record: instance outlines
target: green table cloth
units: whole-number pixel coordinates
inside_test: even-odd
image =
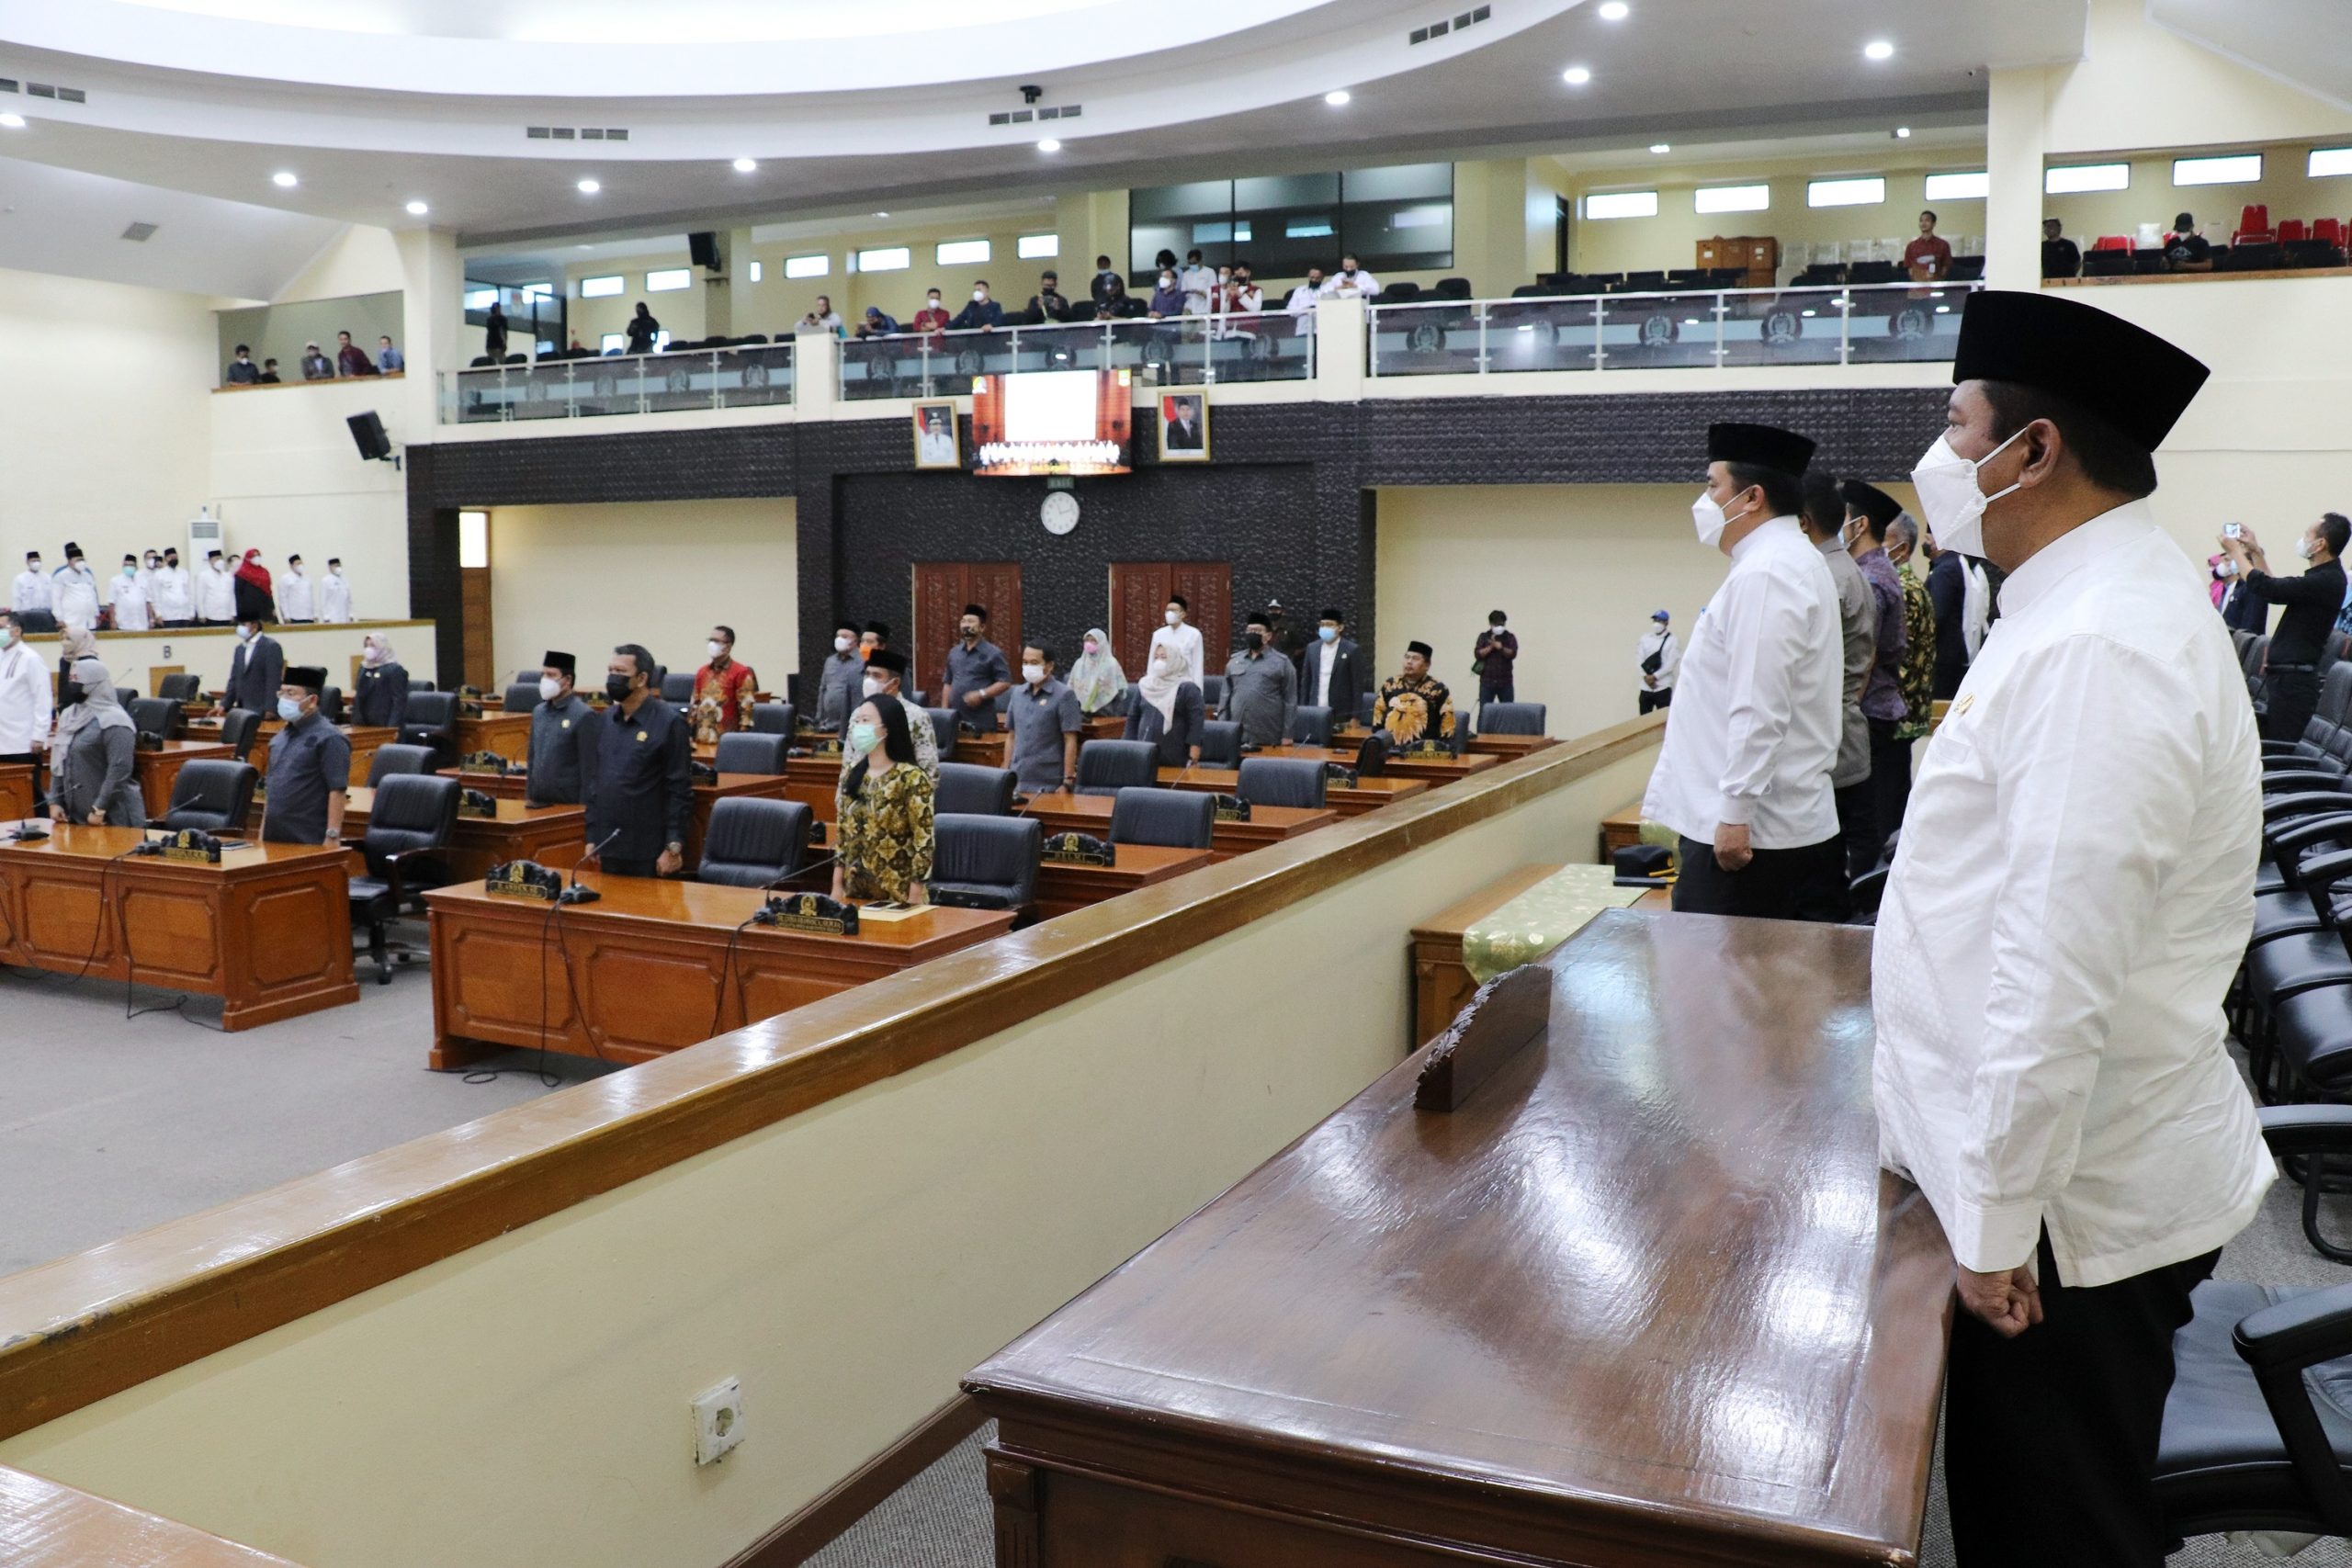
[[[1645,889],[1615,886],[1610,865],[1571,864],[1525,891],[1470,926],[1464,935],[1464,963],[1480,985],[1515,967],[1539,959],[1605,908],[1631,906]]]

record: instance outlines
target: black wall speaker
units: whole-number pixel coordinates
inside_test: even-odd
[[[717,231],[698,231],[688,234],[691,261],[694,265],[713,272],[722,270]]]
[[[378,460],[389,458],[391,455],[391,448],[381,420],[373,410],[347,417],[347,423],[359,453],[364,459]]]

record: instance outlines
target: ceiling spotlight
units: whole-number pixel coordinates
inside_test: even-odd
[[[1671,149],[1670,144],[1663,142],[1649,144],[1648,151],[1654,154],[1665,154],[1670,152]]]
[[[733,161],[732,166],[736,172],[745,174],[755,172],[758,167],[757,161],[749,157],[739,157]]]
[[[1037,151],[1046,153],[1053,153],[1061,151],[1062,144],[1057,139],[1046,138],[1039,141],[1036,144]]]
[[[1329,105],[1334,107],[1343,107],[1351,101],[1351,96],[1346,89],[1332,90],[1325,95],[1324,101]]]
[[[281,188],[294,188],[299,183],[297,175],[290,171],[279,171],[272,175],[273,184]]]
[[[1630,6],[1623,0],[1607,0],[1598,7],[1598,14],[1603,20],[1617,21],[1625,19],[1630,15]]]
[[[1563,80],[1570,85],[1584,85],[1591,80],[1590,69],[1577,64],[1566,69],[1563,73]]]
[[[583,178],[578,182],[577,188],[582,194],[590,195],[597,194],[601,189],[601,183],[594,178]]]
[[[0,128],[15,130],[26,128],[27,122],[22,115],[12,112],[0,113]]]
[[[877,219],[888,219],[890,215],[888,211],[882,210],[877,210],[873,215]]]
[[[421,217],[428,214],[429,209],[428,204],[422,200],[411,200],[405,204],[405,210],[412,216]]]
[[[1911,129],[1907,126],[1896,128],[1894,134],[1898,139],[1909,139],[1912,134]]]
[[[1876,62],[1882,62],[1891,59],[1894,51],[1894,47],[1890,41],[1880,39],[1868,42],[1863,51],[1868,59]]]

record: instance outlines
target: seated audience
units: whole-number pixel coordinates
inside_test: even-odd
[[[136,771],[136,729],[130,716],[121,705],[107,666],[93,655],[75,660],[61,691],[62,706],[51,741],[51,815],[79,825],[143,828],[145,824],[141,790]]]
[[[1091,284],[1091,298],[1098,305],[1103,302],[1116,286],[1117,291],[1124,292],[1125,281],[1123,275],[1112,267],[1111,259],[1106,254],[1097,257],[1095,273]]]
[[[859,338],[880,337],[897,334],[901,329],[899,323],[877,307],[869,306],[865,310],[863,319],[855,330],[855,336]]]
[[[1360,267],[1358,257],[1351,252],[1343,254],[1340,270],[1323,288],[1323,298],[1359,298],[1369,303],[1375,299],[1380,290],[1379,281],[1375,276]]]
[[[224,383],[232,385],[247,385],[259,383],[260,369],[252,362],[250,346],[241,344],[234,348],[234,357],[224,372]]]
[[[1291,291],[1284,308],[1287,313],[1295,319],[1295,335],[1308,336],[1314,333],[1314,312],[1323,292],[1324,276],[1319,266],[1309,266],[1305,281]]]
[[[1951,244],[1935,231],[1939,217],[1932,211],[1922,211],[1918,216],[1918,235],[1906,245],[1903,258],[1909,277],[1913,282],[1932,283],[1944,281],[1951,273],[1952,255]]]
[[[1107,633],[1101,627],[1087,629],[1081,643],[1081,652],[1069,671],[1068,684],[1077,697],[1081,713],[1091,717],[1112,708],[1127,688],[1126,677],[1115,655],[1111,651]]]
[[[2041,276],[2045,278],[2075,277],[2081,274],[2081,257],[2079,248],[2074,242],[2064,237],[2061,220],[2054,218],[2044,219],[2041,249]]]
[[[404,373],[405,364],[403,354],[394,346],[392,339],[388,335],[379,336],[379,347],[376,358],[378,371],[382,374]],[[571,344],[575,352],[580,348],[576,334]]]
[[[1409,641],[1399,675],[1389,678],[1378,687],[1373,718],[1374,728],[1385,730],[1400,748],[1424,741],[1451,741],[1456,722],[1448,687],[1428,674],[1433,649],[1423,641]]]
[[[282,378],[278,369],[278,362],[275,357],[264,360],[261,373],[256,379],[258,384],[272,385],[282,384]]]
[[[2213,269],[2211,245],[2196,227],[2193,214],[2185,211],[2177,214],[2172,226],[2161,242],[2169,269],[2177,272],[2209,272]]]
[[[814,308],[801,318],[796,330],[802,332],[825,333],[838,338],[843,334],[843,322],[833,309],[829,296],[820,294],[818,298]]]
[[[1136,684],[1124,731],[1124,739],[1155,743],[1160,766],[1196,765],[1199,761],[1204,719],[1203,691],[1194,680],[1186,647],[1161,642],[1152,648],[1148,671]]]
[[[316,343],[308,344],[300,364],[305,381],[313,381],[333,378],[335,373],[334,362],[325,356]]]
[[[944,347],[944,339],[938,335],[952,326],[952,318],[944,309],[940,290],[935,286],[928,291],[924,307],[915,314],[908,324],[908,330],[913,333],[928,334],[927,346],[935,351]]]
[[[1049,268],[1041,274],[1039,291],[1029,299],[1025,312],[1028,324],[1042,324],[1047,321],[1060,322],[1070,320],[1070,303],[1058,288],[1057,272]]]
[[[833,881],[835,897],[922,903],[935,849],[934,778],[916,763],[914,739],[906,705],[879,696],[864,702],[853,714],[843,755],[854,758],[842,782],[837,798],[838,844]]]
[[[950,323],[951,328],[957,330],[992,329],[1002,324],[1002,306],[989,297],[988,282],[981,280],[975,283],[970,301],[963,307]]]
[[[1157,276],[1157,284],[1147,307],[1148,315],[1154,321],[1176,318],[1185,313],[1185,299],[1177,271],[1171,266],[1162,268]]]

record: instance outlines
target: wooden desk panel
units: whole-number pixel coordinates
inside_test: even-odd
[[[479,790],[499,800],[523,800],[526,795],[527,775],[524,773],[474,773],[454,766],[437,770],[437,776],[457,780],[463,787]],[[355,768],[355,777],[360,776]]]
[[[486,711],[479,716],[460,716],[455,720],[455,743],[460,755],[486,750],[517,760],[527,758],[531,720],[529,712],[511,714]]]
[[[435,1032],[430,1061],[435,1069],[459,1066],[503,1045],[535,1046],[610,1061],[642,1062],[1009,931],[1014,912],[932,908],[909,920],[869,924],[853,938],[745,926],[766,895],[752,889],[581,873],[580,881],[604,894],[598,903],[563,908],[489,895],[479,884],[429,892]]]
[[[941,760],[1001,769],[1008,765],[1010,735],[1001,731],[981,734],[959,730],[954,755]]]
[[[1037,919],[1050,919],[1213,863],[1213,852],[1131,844],[1114,845],[1114,866],[1102,867],[1046,861],[1041,864],[1036,891]]]
[[[1297,836],[1339,820],[1332,809],[1259,807],[1249,821],[1217,821],[1213,831],[1213,861],[1219,863],[1237,855]],[[1075,830],[1107,839],[1114,803],[1112,796],[1080,795],[1057,792],[1031,797],[1030,805],[1016,814],[1039,818],[1048,834]]]
[[[1948,1245],[1917,1190],[1877,1169],[1866,931],[1843,927],[1610,910],[1544,961],[1552,976],[1550,1026],[1453,1112],[1416,1111],[1417,1054],[1265,1166],[973,1372],[965,1385],[1001,1426],[989,1462],[1001,1563],[1148,1568],[1186,1561],[1228,1568],[1460,1568],[1468,1562],[1611,1568],[1705,1562],[1718,1568],[1913,1562],[1920,1538],[1951,1299]]]
[[[1510,760],[1560,743],[1555,738],[1532,736],[1474,734],[1467,744],[1467,750],[1473,754],[1492,754]],[[1332,730],[1332,745],[1353,750],[1371,734],[1368,728],[1351,723]]]
[[[478,882],[495,865],[514,859],[529,859],[560,870],[575,867],[585,851],[585,807],[577,805],[530,807],[518,798],[497,799],[498,816],[492,818],[458,817],[443,858],[455,880]],[[362,787],[350,790],[345,810],[344,837],[356,850],[366,830],[376,791]]]
[[[1452,1022],[1478,988],[1463,958],[1466,930],[1542,880],[1564,868],[1558,863],[1523,865],[1412,927],[1409,939],[1414,977],[1413,1045],[1426,1044]]]
[[[364,783],[378,749],[397,739],[397,731],[390,727],[345,727],[342,730],[351,743],[350,777]],[[264,720],[246,759],[266,781],[270,740],[284,724],[274,716]],[[222,727],[219,719],[191,719],[186,727],[186,739],[192,743],[219,744]]]
[[[1431,784],[1427,780],[1382,777],[1360,778],[1355,787],[1327,784],[1326,805],[1342,817],[1359,816],[1384,806],[1426,793]],[[1159,782],[1164,785],[1199,793],[1235,794],[1238,787],[1238,770],[1199,767],[1162,768],[1158,773]]]
[[[139,780],[144,811],[150,822],[158,822],[167,813],[176,779],[187,761],[198,760],[229,760],[233,750],[228,745],[187,740],[165,741],[161,750],[139,750],[135,754],[135,770]]]
[[[1451,756],[1428,757],[1391,756],[1383,776],[1425,780],[1436,785],[1468,777],[1499,765],[1506,759],[1500,755],[1472,753],[1458,758]],[[1345,746],[1322,747],[1286,746],[1266,748],[1257,755],[1303,759],[1354,766],[1358,750]]]
[[[789,776],[725,773],[716,784],[697,783],[694,785],[694,802],[685,851],[685,865],[689,869],[697,864],[711,810],[718,799],[737,796],[769,798],[797,798],[789,792]],[[502,802],[524,800],[527,784],[527,774],[468,773],[456,767],[439,770],[440,776],[456,779],[465,787],[478,789]],[[821,819],[831,819],[829,809]]]
[[[1600,862],[1609,864],[1618,850],[1640,843],[1641,814],[1642,802],[1636,800],[1602,818],[1600,824]]]
[[[31,817],[39,798],[34,765],[26,763],[0,764],[0,821],[13,821]]]
[[[107,979],[120,979],[223,998],[223,1029],[236,1031],[355,1001],[345,852],[339,847],[263,844],[229,852],[219,865],[174,863],[156,858],[120,858],[147,836],[137,829],[57,825],[45,843],[0,843],[0,962]]]

